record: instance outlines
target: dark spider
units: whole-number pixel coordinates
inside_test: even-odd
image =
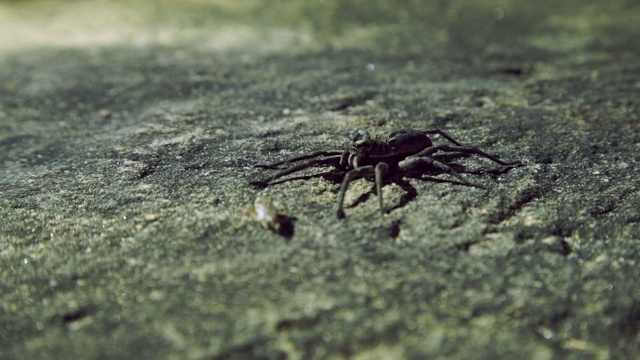
[[[520,161],[510,162],[505,162],[474,147],[463,146],[443,131],[438,129],[431,129],[422,131],[405,128],[391,133],[386,140],[372,138],[366,130],[358,130],[351,133],[352,147],[345,151],[336,150],[318,151],[270,164],[261,164],[255,166],[265,168],[275,168],[285,164],[290,166],[261,181],[253,182],[256,186],[268,186],[275,180],[284,176],[318,165],[331,165],[346,172],[339,191],[337,215],[339,219],[344,217],[343,205],[344,197],[350,183],[355,179],[361,177],[374,177],[381,213],[385,213],[381,189],[383,184],[383,178],[387,173],[400,174],[406,173],[420,165],[426,165],[443,171],[454,177],[464,184],[470,186],[478,186],[467,181],[461,175],[448,165],[431,157],[438,151],[478,155],[504,166],[522,165]],[[434,145],[428,135],[440,135],[454,145]]]

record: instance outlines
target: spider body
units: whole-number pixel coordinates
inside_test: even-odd
[[[383,160],[389,166],[396,167],[399,161],[417,153],[432,146],[432,143],[428,136],[423,132],[410,129],[402,129],[389,134],[386,140],[376,139],[370,137],[367,131],[363,130],[357,130],[351,134],[352,143],[352,147],[343,154],[348,153],[347,164],[342,159],[342,165],[348,165],[356,168],[366,165],[376,165]]]
[[[345,194],[350,183],[355,179],[362,177],[374,178],[381,213],[385,213],[381,190],[386,174],[403,174],[422,165],[438,169],[449,174],[464,184],[470,186],[477,186],[464,179],[461,175],[448,165],[432,157],[437,151],[479,155],[503,166],[521,165],[520,161],[506,162],[473,147],[463,146],[446,133],[438,129],[420,130],[405,128],[390,133],[386,139],[380,139],[372,138],[366,130],[356,130],[350,136],[352,143],[350,148],[344,151],[335,150],[319,151],[270,164],[256,166],[264,168],[277,168],[283,164],[287,167],[265,179],[254,183],[256,185],[268,186],[281,177],[315,166],[331,165],[346,172],[339,191],[337,213],[338,218],[344,218],[343,206]],[[434,145],[428,135],[439,135],[454,145]]]

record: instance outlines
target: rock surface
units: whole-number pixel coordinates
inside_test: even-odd
[[[472,1],[407,2],[385,1],[154,2],[135,5],[104,0],[87,3],[22,1],[0,3],[0,74],[0,358],[147,358],[152,359],[467,358],[631,358],[640,351],[640,190],[640,21],[640,8],[635,1],[584,2]],[[336,199],[343,173],[326,168],[309,169],[262,190],[249,184],[274,173],[254,166],[321,149],[345,149],[350,143],[345,135],[357,128],[381,135],[402,128],[441,128],[464,144],[474,145],[505,160],[522,160],[527,166],[506,168],[472,155],[441,158],[484,188],[468,187],[433,169],[389,182],[382,190],[390,212],[381,217],[371,180],[356,180],[346,194],[346,219],[336,219]],[[281,202],[294,221],[291,236],[283,237],[254,221],[240,227],[245,210],[259,194]]]

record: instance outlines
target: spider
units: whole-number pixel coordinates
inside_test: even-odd
[[[505,162],[474,147],[464,146],[440,129],[416,130],[407,128],[391,132],[385,140],[372,138],[366,130],[357,130],[351,133],[352,147],[344,151],[336,150],[322,150],[269,164],[259,164],[255,166],[270,169],[278,168],[282,165],[287,165],[284,169],[261,181],[252,182],[253,185],[266,187],[281,177],[316,166],[330,165],[340,170],[346,171],[338,195],[337,218],[345,218],[343,207],[345,194],[351,182],[355,179],[362,177],[373,177],[381,213],[385,214],[381,188],[386,175],[391,174],[405,174],[421,165],[441,170],[454,177],[462,183],[469,186],[480,187],[466,180],[450,166],[432,157],[438,151],[466,154],[473,154],[481,156],[503,166],[514,166],[523,165],[519,161]],[[434,145],[428,135],[438,135],[449,141],[453,145]]]

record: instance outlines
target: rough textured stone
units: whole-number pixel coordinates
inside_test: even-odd
[[[199,359],[282,358],[630,358],[640,351],[640,188],[639,184],[640,110],[640,7],[633,1],[587,2],[450,1],[432,2],[359,1],[281,2],[141,2],[137,5],[108,1],[82,3],[14,1],[0,4],[0,34],[0,50],[0,358],[188,358]],[[382,189],[391,212],[381,217],[371,181],[357,180],[346,195],[346,219],[336,220],[335,205],[342,174],[323,169],[310,170],[262,190],[249,185],[273,172],[252,166],[320,149],[341,149],[349,145],[345,135],[358,128],[382,135],[402,127],[443,129],[459,140],[507,160],[521,159],[527,166],[507,169],[477,157],[445,158],[485,189],[464,186],[437,170],[393,182]],[[295,220],[293,237],[284,238],[253,222],[235,230],[247,208],[259,194],[280,201]]]

